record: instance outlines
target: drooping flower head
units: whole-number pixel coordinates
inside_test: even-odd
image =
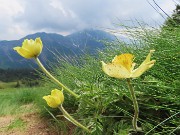
[[[154,50],[150,50],[150,52],[147,56],[146,58],[138,68],[134,69],[135,65],[135,63],[133,63],[134,56],[133,55],[128,53],[119,55],[120,56],[115,56],[111,63],[109,63],[107,64],[102,61],[102,68],[105,73],[110,76],[113,77],[121,79],[122,78],[136,78],[142,75],[142,74],[153,66],[155,62],[155,60],[150,60],[152,52],[154,52]]]
[[[51,91],[51,95],[45,96],[42,98],[45,99],[48,105],[53,108],[57,108],[59,105],[63,103],[64,99],[64,97],[63,92],[57,89],[55,89]]]
[[[42,50],[43,46],[42,42],[40,38],[41,37],[34,39],[36,40],[29,39],[31,40],[26,39],[23,41],[22,46],[23,47],[19,47],[19,46],[13,48],[14,50],[18,52],[21,56],[28,59],[35,58],[39,56]]]

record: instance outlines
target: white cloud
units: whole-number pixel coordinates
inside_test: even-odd
[[[19,3],[18,1],[6,0],[0,0],[0,29],[1,33],[0,34],[0,39],[11,39],[11,38],[13,39],[17,33],[17,28],[18,26],[20,30],[21,28],[16,24],[17,23],[13,21],[14,16],[18,15],[18,14],[23,12],[23,8]]]
[[[146,0],[136,0],[132,2],[132,0],[25,0],[0,0],[0,36],[0,40],[7,39],[18,39],[28,34],[40,31],[61,33],[59,34],[69,33],[86,28],[95,27],[109,28],[113,28],[115,23],[122,23],[129,24],[133,22],[126,20],[136,19],[140,21],[143,21],[152,25],[156,23],[162,24],[164,20],[148,3]],[[175,6],[174,2],[170,0],[156,0],[159,5],[166,13],[171,14]],[[153,4],[153,0],[149,0],[152,4]]]
[[[20,13],[18,12],[23,12],[23,7],[17,2],[19,1],[13,0],[15,1],[9,0],[0,0],[0,7],[1,13],[0,11],[0,16],[4,16],[9,15],[11,16]]]

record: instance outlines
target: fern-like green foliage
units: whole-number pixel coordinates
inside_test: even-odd
[[[106,44],[106,49],[99,51],[98,56],[84,55],[80,58],[70,58],[71,62],[61,59],[58,64],[54,65],[53,74],[64,84],[81,96],[81,100],[77,100],[65,93],[65,98],[64,107],[68,109],[76,119],[80,121],[83,125],[88,125],[92,131],[92,134],[99,135],[101,134],[106,135],[127,135],[132,126],[131,122],[134,112],[130,94],[127,85],[126,80],[120,80],[113,78],[111,78],[103,73],[100,61],[110,62],[114,56],[123,53],[131,53],[135,55],[135,61],[138,67],[145,58],[150,49],[154,49],[156,50],[152,56],[156,61],[155,65],[148,71],[139,78],[132,80],[136,95],[138,100],[140,113],[138,124],[143,130],[145,134],[149,135],[153,134],[162,135],[160,134],[167,135],[171,134],[173,135],[180,134],[179,127],[180,105],[179,103],[180,99],[179,95],[180,77],[180,45],[179,47],[180,39],[180,27],[161,29],[148,29],[141,24],[139,29],[131,31],[131,28],[126,27],[129,33],[128,34],[130,41],[129,43],[118,40]],[[73,134],[77,135],[86,134],[80,128],[76,128]],[[95,105],[93,106],[87,105],[82,99],[84,98]],[[57,87],[51,82],[47,81],[47,85],[50,87]]]

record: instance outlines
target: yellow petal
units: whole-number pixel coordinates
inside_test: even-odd
[[[125,53],[127,54],[123,54],[116,56],[115,57],[112,61],[113,64],[125,67],[130,73],[132,66],[133,58],[135,57],[131,54]]]
[[[48,96],[44,96],[43,99],[45,99],[48,105],[53,108],[56,108],[60,105],[56,103],[56,101],[53,96],[49,95]]]
[[[63,92],[57,89],[55,89],[51,91],[51,95],[45,96],[42,98],[45,99],[48,105],[53,108],[57,108],[59,105],[63,103],[64,99],[64,97]]]
[[[19,47],[15,49],[13,50],[15,50],[22,56],[26,58],[35,58],[40,55],[40,54],[42,51],[43,46],[42,42],[40,38],[36,38],[35,41],[31,39],[30,40],[26,39],[23,41],[22,46],[23,47]]]
[[[30,51],[20,47],[14,47],[13,49],[17,51],[22,57],[29,59],[33,57],[32,53]]]
[[[64,97],[63,92],[57,89],[55,89],[51,91],[51,96],[53,96],[56,101],[57,104],[62,104],[64,100]]]
[[[136,69],[133,71],[132,72],[131,77],[134,78],[141,76],[142,74],[153,66],[155,62],[155,60],[153,60],[140,66]]]
[[[42,47],[42,42],[40,38],[36,38],[34,42],[34,40],[31,41],[30,39],[30,48],[31,46],[30,50],[31,49],[33,54],[35,55],[33,56],[37,56],[35,57],[39,56],[40,52],[41,54],[42,49],[43,45]]]
[[[155,50],[150,50],[150,52],[147,56],[146,58],[140,66],[136,69],[132,71],[131,77],[134,78],[141,76],[142,74],[153,66],[155,62],[155,60],[150,61],[151,55]]]
[[[135,67],[136,63],[132,63],[132,66],[130,70],[133,71],[134,67]]]
[[[142,63],[141,65],[145,64],[146,63],[150,62],[150,60],[152,53],[156,50],[150,50],[150,51],[146,58]]]
[[[32,45],[33,47],[34,41],[32,39],[28,40],[29,39],[25,39],[22,44],[22,48],[24,48],[30,51],[33,51]]]
[[[130,72],[124,67],[119,64],[117,64],[111,63],[107,64],[102,61],[102,70],[108,75],[112,77],[119,78],[119,79],[124,78],[129,78],[130,76]]]
[[[40,38],[36,38],[35,41],[35,46],[34,51],[35,49],[35,54],[39,54],[38,53],[40,54],[42,50],[43,46],[42,42]]]

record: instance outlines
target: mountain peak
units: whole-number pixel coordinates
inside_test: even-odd
[[[31,63],[30,65],[34,65],[35,64],[31,62],[18,55],[12,48],[16,46],[21,46],[22,43],[24,39],[34,39],[38,37],[40,37],[44,45],[43,50],[40,56],[40,59],[45,62],[46,61],[50,61],[52,62],[56,60],[56,58],[54,54],[59,54],[62,56],[70,56],[70,57],[75,55],[77,56],[81,55],[85,52],[91,53],[95,54],[97,49],[103,49],[104,47],[103,43],[99,41],[106,39],[107,39],[112,42],[112,35],[107,33],[103,31],[91,29],[87,29],[82,31],[71,34],[67,36],[63,36],[59,34],[53,33],[40,32],[28,35],[23,38],[19,40],[5,41],[0,41],[0,53],[1,59],[0,64],[0,68],[25,68],[33,67],[28,65]]]
[[[53,33],[40,32],[36,32],[38,33],[30,34],[28,35],[21,39],[24,39],[22,40],[27,39],[34,39],[38,37],[42,38],[40,39],[47,38],[52,37],[50,38],[57,37],[61,37],[62,39],[63,36],[59,34]]]

